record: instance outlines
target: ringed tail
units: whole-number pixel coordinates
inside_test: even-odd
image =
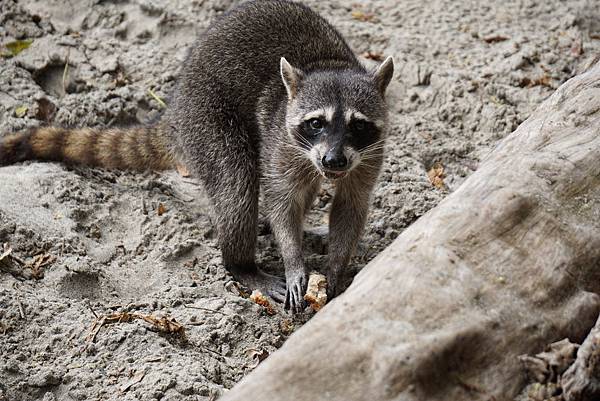
[[[111,169],[144,171],[149,170],[167,170],[175,167],[175,163],[166,143],[167,139],[161,131],[160,126],[139,126],[141,127],[107,129],[42,127],[34,128],[24,132],[11,134],[0,137],[0,166],[8,165],[27,160],[38,160],[64,162],[65,164],[82,165]]]

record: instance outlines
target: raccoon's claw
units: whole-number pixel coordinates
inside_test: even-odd
[[[273,280],[268,290],[267,289],[267,294],[275,301],[279,303],[283,303],[286,299],[286,281],[282,278],[276,277],[276,280]]]
[[[287,288],[285,302],[285,308],[291,310],[291,312],[296,314],[302,312],[306,306],[306,302],[304,300],[304,295],[306,291],[307,281],[306,274],[302,272],[298,273],[286,274],[287,278]]]
[[[304,310],[305,306],[305,302],[302,295],[298,295],[302,292],[296,288],[292,289],[294,290],[288,290],[286,294],[285,308],[291,311],[292,313],[296,314],[300,313]]]

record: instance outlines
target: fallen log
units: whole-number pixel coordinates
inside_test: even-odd
[[[517,356],[542,352],[547,344],[565,338],[580,343],[593,326],[600,311],[600,205],[600,62],[591,70],[566,82],[484,160],[479,169],[443,202],[412,225],[400,237],[359,273],[347,291],[329,304],[256,369],[223,397],[222,401],[305,400],[383,401],[388,400],[510,400],[523,388],[525,376]]]

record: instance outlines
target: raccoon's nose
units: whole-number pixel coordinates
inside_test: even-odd
[[[347,160],[344,154],[339,152],[328,151],[322,159],[322,163],[325,168],[333,170],[342,170],[346,168],[347,164]]]

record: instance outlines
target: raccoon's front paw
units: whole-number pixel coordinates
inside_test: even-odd
[[[301,313],[306,306],[306,302],[304,300],[304,296],[307,286],[307,274],[303,271],[291,271],[286,273],[286,282],[287,286],[286,295],[285,308],[290,310],[294,313]]]
[[[286,282],[283,278],[266,273],[254,266],[248,267],[230,267],[229,270],[237,281],[252,290],[256,289],[269,296],[277,302],[282,303],[284,302],[286,295]]]

